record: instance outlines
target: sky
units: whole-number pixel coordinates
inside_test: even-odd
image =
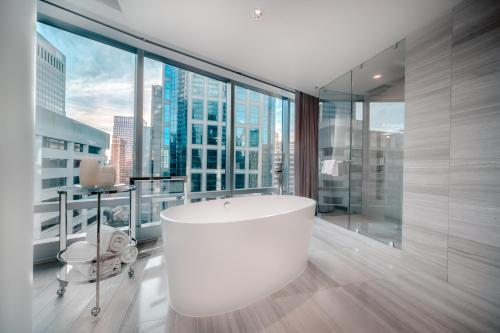
[[[132,53],[62,30],[37,22],[37,31],[66,56],[66,115],[81,122],[104,131],[111,135],[113,126],[113,119],[114,115],[129,116],[134,116],[134,88],[136,55]],[[144,66],[144,80],[143,105],[144,119],[147,125],[151,125],[151,85],[162,85],[163,63],[145,57]],[[278,101],[276,130],[281,134],[281,105]]]
[[[129,116],[134,116],[134,100],[135,54],[88,39],[41,23],[37,23],[37,31],[65,55],[66,59],[66,115],[112,135],[113,119],[114,115]],[[150,116],[151,84],[162,84],[162,63],[148,59],[145,61],[144,117],[147,123],[150,124]]]

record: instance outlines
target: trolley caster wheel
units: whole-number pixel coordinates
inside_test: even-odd
[[[58,289],[56,293],[58,297],[59,296],[60,297],[64,295],[65,291],[65,288],[64,287],[60,287],[62,288]]]
[[[129,269],[128,274],[128,275],[130,278],[134,276],[135,272],[133,269]]]
[[[97,316],[98,315],[100,311],[100,307],[93,307],[91,310],[91,314],[94,316]]]

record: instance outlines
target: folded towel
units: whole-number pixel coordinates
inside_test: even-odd
[[[323,160],[325,161],[322,161],[321,173],[324,174],[328,173],[327,172],[328,166],[328,160]]]
[[[122,252],[120,256],[121,263],[122,262],[128,264],[134,263],[136,261],[138,253],[138,250],[136,246],[132,245],[128,245]]]
[[[339,162],[336,160],[332,160],[331,163],[329,170],[328,170],[330,175],[333,176],[339,176]]]
[[[339,162],[336,160],[324,160],[322,163],[321,173],[324,174],[332,176],[339,176]]]
[[[90,275],[88,270],[86,268],[82,268],[81,265],[70,265],[66,266],[66,278],[70,280],[71,281],[84,281],[91,280],[96,278],[96,274]],[[108,271],[110,272],[105,272],[100,274],[101,278],[104,274],[107,274],[112,271]]]
[[[128,235],[124,232],[118,229],[105,225],[101,225],[101,240],[100,245],[101,251],[108,252],[119,252],[123,250],[129,243],[129,239]],[[97,247],[97,226],[95,225],[87,229],[87,234],[86,241],[93,245]]]
[[[116,270],[121,268],[121,264],[120,259],[115,257],[115,258],[110,259],[103,261],[101,261],[100,266],[100,276],[108,274]],[[97,264],[95,263],[90,266],[89,276],[92,277],[96,277],[97,275]]]
[[[68,246],[64,255],[64,259],[70,261],[87,261],[96,259],[96,247],[86,241],[79,241]],[[97,275],[97,263],[93,263],[89,264],[72,264],[73,268],[82,274],[86,278],[95,278]],[[108,259],[100,262],[100,274],[101,276],[109,273],[121,267],[120,259],[115,257],[115,258]],[[113,253],[105,252],[100,254],[103,256],[110,255]]]

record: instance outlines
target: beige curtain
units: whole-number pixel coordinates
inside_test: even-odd
[[[318,133],[319,111],[319,98],[300,92],[296,92],[295,97],[296,108],[295,127],[295,195],[317,199],[318,175]]]

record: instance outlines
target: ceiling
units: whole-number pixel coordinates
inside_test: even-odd
[[[168,45],[202,58],[290,89],[295,89],[318,95],[319,88],[400,40],[412,32],[444,14],[461,0],[210,0],[61,0],[68,3],[108,21],[117,23],[143,35],[163,42]],[[254,8],[263,8],[262,20],[255,21],[252,16]]]
[[[320,97],[327,99],[339,99],[341,95],[351,99],[351,94],[361,96],[370,95],[373,91],[383,87],[404,81],[405,71],[405,41],[401,41],[373,57],[365,61],[361,66],[357,66],[350,72],[344,74],[321,88]],[[374,75],[380,75],[380,78],[374,78]]]

